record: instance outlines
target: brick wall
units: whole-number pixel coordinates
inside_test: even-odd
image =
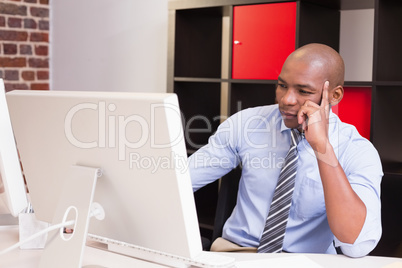
[[[0,77],[4,79],[6,91],[14,89],[49,90],[49,0],[0,0]]]

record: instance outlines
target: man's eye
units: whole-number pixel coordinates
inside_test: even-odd
[[[284,84],[278,84],[278,87],[282,88],[286,88],[288,87]]]
[[[302,94],[308,95],[309,94],[313,94],[311,92],[303,90],[304,89],[299,89],[299,92]]]

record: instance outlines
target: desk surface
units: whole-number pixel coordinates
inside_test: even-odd
[[[354,259],[340,255],[318,254],[268,254],[246,253],[223,253],[230,256],[235,257],[239,264],[246,264],[251,261],[258,260],[277,260],[280,258],[301,257],[306,260],[311,261],[325,268],[343,268],[354,267],[377,268],[381,267],[388,268],[402,268],[402,259],[398,258],[390,258],[370,256]],[[102,250],[86,246],[84,256],[83,267],[95,265],[111,268],[117,267],[121,268],[128,267],[142,267],[140,268],[162,267],[162,266]],[[41,250],[22,250],[18,249],[8,253],[0,258],[0,267],[15,268],[34,268],[38,267],[41,254]],[[18,226],[0,226],[0,250],[4,249],[18,242]],[[276,266],[272,263],[271,267],[282,267],[284,265]],[[253,266],[250,262],[250,267],[255,267],[255,263]]]

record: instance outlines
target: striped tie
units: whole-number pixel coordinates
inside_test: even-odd
[[[297,159],[298,161],[297,144],[301,139],[301,135],[298,130],[292,129],[291,132],[291,146],[288,153],[285,158],[285,163],[280,173],[277,185],[274,194],[269,213],[267,218],[258,249],[258,253],[276,253],[282,251],[284,236],[289,214],[297,169]]]

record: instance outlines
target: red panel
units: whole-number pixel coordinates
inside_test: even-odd
[[[332,107],[332,111],[337,114],[343,122],[348,123],[354,125],[362,136],[370,140],[371,106],[371,88],[367,87],[349,87],[344,89],[345,93],[343,98],[341,102],[336,106]]]
[[[232,78],[237,79],[269,79],[276,80],[281,70],[283,63],[288,55],[295,50],[296,22],[296,2],[290,2],[286,3],[277,3],[256,5],[238,6],[234,7],[233,36]]]

